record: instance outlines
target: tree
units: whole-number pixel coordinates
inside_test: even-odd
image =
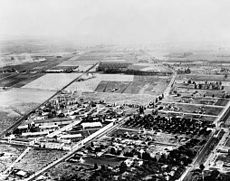
[[[151,158],[149,153],[148,152],[144,152],[142,155],[142,159],[146,160],[150,160]]]
[[[127,170],[127,166],[125,162],[122,162],[119,167],[121,173],[125,172]]]
[[[98,167],[97,163],[94,163],[94,169],[98,169]]]
[[[199,167],[201,171],[203,171],[205,167],[202,163]]]
[[[116,153],[116,151],[114,147],[112,147],[110,151],[110,153],[115,155]]]

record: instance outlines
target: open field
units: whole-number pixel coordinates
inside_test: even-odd
[[[9,76],[1,80],[0,81],[0,87],[14,87],[19,88],[36,79],[42,76],[43,75],[44,75],[43,73],[39,73],[35,72],[37,73],[22,73],[14,74],[11,76]]]
[[[133,70],[138,70],[147,71],[162,72],[171,72],[171,70],[167,67],[161,65],[163,64],[157,64],[141,63],[136,63],[138,64],[133,64],[128,67],[128,69]]]
[[[54,94],[54,91],[50,91],[34,89],[29,89],[15,88],[7,91],[0,91],[0,105],[9,107],[10,106],[19,106],[24,104],[25,103],[41,103],[50,97]]]
[[[17,120],[19,118],[24,114],[30,111],[54,94],[54,92],[50,91],[44,91],[33,89],[18,89],[14,88],[7,91],[1,91],[0,94],[0,106],[1,110],[0,114],[1,118],[0,123],[0,132],[1,132],[9,127],[14,124]]]
[[[97,87],[95,91],[98,92],[108,92],[123,93],[131,83],[132,82],[118,81],[101,81]]]
[[[45,166],[50,163],[51,163],[57,159],[63,156],[66,152],[62,151],[52,150],[39,150],[33,149],[26,154],[21,161],[15,164],[14,168],[18,169],[22,169],[22,170],[30,172],[34,172],[37,171]]]
[[[109,92],[131,94],[148,94],[156,96],[163,93],[164,90],[167,86],[169,82],[169,77],[149,76],[135,76],[131,75],[111,74],[94,74],[95,78],[90,78],[86,80],[78,82],[75,82],[66,89],[71,90],[76,90],[80,92]]]
[[[81,71],[85,71],[89,69],[93,64],[97,63],[96,61],[92,62],[88,62],[72,61],[68,60],[64,62],[63,62],[55,67],[55,68],[59,69],[57,68],[66,67],[70,67],[68,68],[76,66],[78,67],[77,70]]]
[[[44,75],[42,72],[55,66],[68,59],[70,57],[61,58],[51,57],[47,57],[45,61],[39,62],[29,62],[17,65],[9,66],[7,66],[0,68],[0,78],[1,76],[0,83],[0,87],[17,87],[17,88],[21,87],[34,80]],[[4,73],[2,72],[9,70],[13,70],[12,69],[16,71],[12,72]]]
[[[134,76],[134,80],[133,81],[128,87],[125,91],[124,93],[138,94],[147,94],[154,95],[158,96],[160,93],[161,95],[169,83],[170,79],[169,77],[151,76]]]
[[[131,82],[122,82],[124,81],[116,82],[109,82],[101,81],[96,90],[98,92],[115,92],[120,93],[139,94],[144,94],[157,95],[162,94],[164,90],[167,86],[169,82],[168,81],[168,80],[164,78],[160,79],[161,78],[156,78],[149,76],[134,76],[134,80]]]
[[[53,73],[51,74],[47,74],[24,86],[22,87],[25,88],[39,89],[48,90],[54,90],[56,91],[60,89],[70,82],[76,78],[81,74],[77,73],[71,73],[67,74],[63,73]]]
[[[88,60],[84,61],[80,61],[76,59],[77,60],[73,60],[72,58],[68,60],[61,63],[57,65],[57,67],[66,66],[66,67],[71,66],[81,66],[79,65],[83,66],[92,65],[98,62],[99,61],[88,61],[90,60],[86,61]]]
[[[114,81],[129,82],[133,81],[133,75],[129,75],[113,74],[94,74],[93,76],[95,77],[91,78],[90,78],[86,80],[80,81],[75,82],[68,87],[67,90],[76,90],[82,92],[94,92],[97,88],[100,82],[103,81]]]
[[[21,146],[14,146],[6,144],[2,144],[1,142],[0,147],[0,151],[1,155],[3,152],[3,156],[0,156],[0,172],[4,171],[4,170],[10,166],[10,164],[14,162],[17,158],[26,148]]]
[[[4,130],[6,129],[15,123],[20,116],[20,115],[13,111],[14,110],[9,109],[2,111],[1,109],[0,114],[0,118],[1,116],[0,123],[0,133]]]
[[[96,101],[103,100],[108,103],[126,104],[135,104],[146,105],[151,101],[152,101],[157,97],[155,96],[154,96],[146,94],[142,94],[141,96],[138,94],[128,94],[122,93],[124,94],[116,93],[96,92],[94,93],[86,92],[82,94],[82,97],[86,100],[92,100]]]

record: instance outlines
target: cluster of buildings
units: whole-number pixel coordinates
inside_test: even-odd
[[[77,98],[71,93],[63,93],[54,98],[38,109],[34,112],[25,120],[23,124],[17,127],[13,132],[14,133],[4,138],[12,143],[21,143],[22,145],[33,146],[41,148],[53,149],[66,150],[71,150],[72,146],[77,142],[85,138],[90,134],[100,129],[106,125],[119,119],[123,116],[124,108],[120,106],[113,107],[102,102],[98,102],[86,101]]]
[[[224,88],[224,86],[223,86],[221,81],[211,82],[213,81],[197,82],[191,80],[187,80],[189,81],[187,82],[191,88],[197,89],[210,90],[223,90]]]

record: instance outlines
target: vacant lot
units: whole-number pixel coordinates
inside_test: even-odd
[[[14,146],[6,144],[2,144],[1,142],[0,147],[0,153],[4,153],[4,155],[0,157],[0,172],[4,171],[6,168],[10,166],[10,164],[12,164],[17,158],[25,149],[25,147],[19,146]]]
[[[27,171],[35,172],[42,168],[48,164],[51,163],[56,160],[62,157],[62,156],[67,153],[63,151],[53,150],[38,150],[34,149],[32,150],[26,154],[24,158],[14,166],[14,168],[19,169],[21,169]]]

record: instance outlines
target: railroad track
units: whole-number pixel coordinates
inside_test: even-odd
[[[81,78],[83,75],[87,73],[97,65],[99,63],[97,63],[93,65],[88,69],[76,78],[70,82],[62,88],[60,89],[54,94],[49,98],[29,112],[22,117],[17,120],[15,124],[12,125],[8,128],[2,132],[0,134],[0,138],[7,134],[7,133],[11,133],[31,114],[40,107],[47,103],[48,102],[53,98],[60,93],[70,85],[74,82]]]

